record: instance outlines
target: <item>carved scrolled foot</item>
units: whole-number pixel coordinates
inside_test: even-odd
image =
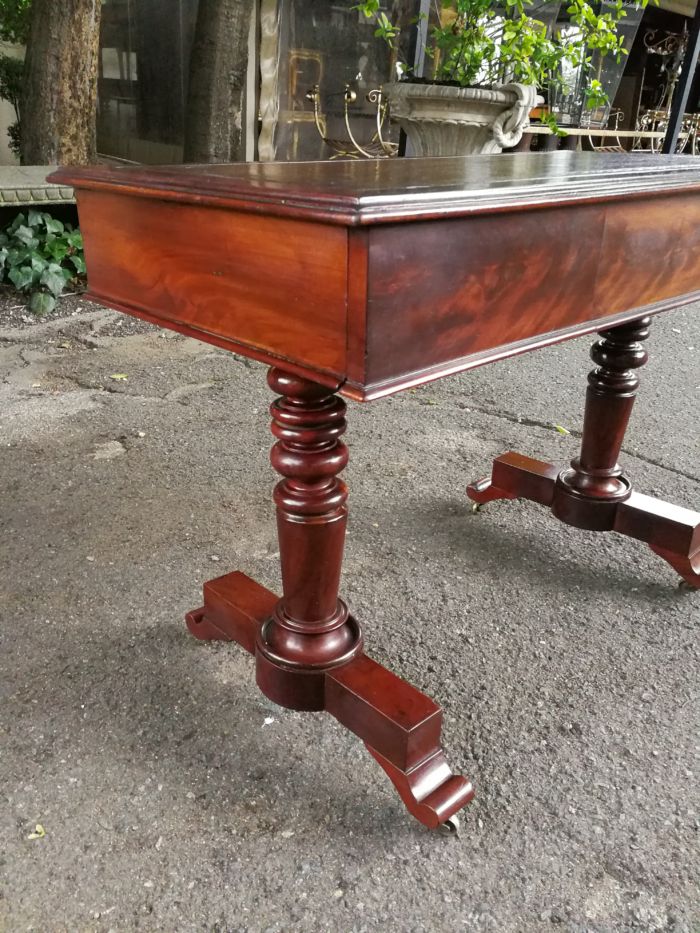
[[[633,492],[627,501],[618,506],[614,530],[648,544],[651,549],[673,567],[687,585],[695,589],[700,588],[700,513],[642,494]]]
[[[474,790],[472,784],[464,777],[453,774],[441,750],[437,749],[431,757],[405,771],[400,769],[367,744],[367,749],[386,773],[399,794],[404,804],[411,815],[428,828],[435,829],[446,822],[474,798]]]
[[[187,614],[188,629],[200,640],[233,640],[257,657],[257,680],[264,693],[276,701],[276,684],[285,683],[286,691],[281,705],[295,709],[324,709],[362,740],[393,782],[410,813],[426,826],[433,828],[445,823],[472,799],[474,793],[470,781],[452,773],[440,748],[442,710],[433,700],[363,653],[359,653],[346,663],[322,669],[295,670],[260,653],[261,636],[279,604],[277,596],[240,572],[233,572],[208,582],[204,585],[204,607]],[[349,616],[349,625],[355,630],[357,623]],[[262,663],[265,677],[259,676]]]
[[[687,586],[694,589],[700,589],[700,550],[694,556],[684,556],[651,544],[650,548],[672,566],[682,579]]]
[[[188,630],[194,637],[200,640],[230,640],[226,634],[215,626],[207,619],[205,607],[201,607],[187,613],[185,619]]]
[[[469,485],[466,490],[468,498],[472,500],[475,504],[475,512],[481,506],[491,502],[503,499],[511,499],[515,497],[508,492],[494,486],[491,477],[486,477]]]
[[[328,673],[326,685],[326,709],[364,742],[369,751],[392,781],[408,811],[426,827],[435,828],[444,823],[471,801],[474,795],[473,787],[466,778],[453,774],[441,750],[442,710],[432,699],[366,655],[362,655],[343,668]]]
[[[186,614],[186,622],[189,632],[201,640],[220,640],[236,642],[249,652],[254,653],[257,634],[265,619],[270,616],[277,602],[275,595],[242,573],[233,572],[207,582],[204,586],[204,606]]]
[[[467,486],[467,496],[479,505],[500,499],[510,499],[523,498],[549,506],[553,499],[558,470],[552,464],[530,458],[516,452],[509,452],[500,456],[493,461],[492,476]]]

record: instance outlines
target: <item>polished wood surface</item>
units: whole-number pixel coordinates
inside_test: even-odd
[[[289,701],[295,709],[299,698],[316,697],[316,708],[325,710],[361,739],[393,783],[408,811],[425,826],[432,829],[444,824],[474,798],[474,788],[467,779],[452,773],[439,746],[443,713],[431,699],[361,652],[348,663],[314,672],[312,687],[305,687],[302,672],[297,672],[297,685],[290,679],[287,685]],[[197,639],[235,641],[254,655],[266,623],[279,605],[278,597],[241,573],[235,572],[208,582],[204,589],[204,605],[186,616],[189,630]]]
[[[690,588],[700,588],[700,513],[636,493],[618,460],[639,385],[637,370],[648,361],[643,343],[649,336],[650,318],[645,317],[601,333],[601,339],[592,346],[591,355],[597,366],[589,374],[580,454],[566,470],[511,452],[494,460],[491,477],[470,485],[466,493],[478,506],[499,499],[526,498],[549,507],[555,516],[569,525],[593,531],[614,531],[647,543],[652,550],[667,561]]]
[[[613,199],[647,198],[649,194],[696,189],[700,181],[700,167],[694,157],[558,152],[472,157],[290,163],[249,163],[173,166],[94,166],[87,168],[61,168],[50,178],[85,189],[119,191],[130,196],[151,197],[154,191],[164,200],[222,206],[230,210],[298,217],[348,226],[479,213]]]
[[[283,593],[278,597],[239,572],[205,583],[203,606],[187,615],[187,626],[197,638],[235,641],[255,656],[257,684],[269,698],[290,709],[328,711],[362,740],[394,785],[410,813],[429,828],[447,824],[474,795],[471,783],[450,770],[440,746],[442,714],[437,704],[366,655],[360,625],[339,596],[349,493],[340,475],[347,463],[345,396],[365,400],[582,333],[601,331],[592,353],[581,453],[565,470],[512,452],[496,459],[491,477],[468,487],[475,503],[522,497],[547,505],[559,519],[580,528],[619,532],[647,543],[691,586],[700,586],[700,514],[638,494],[617,461],[647,353],[644,347],[653,315],[700,297],[700,169],[695,159],[554,153],[537,155],[342,163],[64,169],[53,178],[76,189],[92,295],[108,305],[271,364],[272,467],[282,476],[275,489]]]
[[[366,400],[533,348],[700,299],[700,168],[694,158],[561,152],[461,159],[169,167],[101,167],[61,170],[52,177],[75,188],[86,244],[91,293],[98,301],[316,380],[353,399]]]
[[[166,326],[174,321],[204,339],[208,334],[258,348],[262,353],[284,357],[292,347],[296,363],[334,374],[332,384],[340,382],[345,360],[345,292],[347,280],[346,232],[336,227],[325,229],[320,249],[318,227],[307,221],[242,214],[233,221],[226,211],[188,204],[184,218],[181,205],[144,199],[138,203],[113,193],[84,192],[80,193],[80,221],[86,247],[91,296],[108,305],[116,302],[125,310],[143,314]],[[310,329],[314,335],[313,342],[308,339]]]
[[[256,682],[264,694],[279,705],[298,710],[327,711],[362,740],[393,783],[410,813],[431,829],[449,821],[475,795],[470,781],[451,772],[440,746],[442,712],[435,702],[364,654],[361,627],[338,595],[347,518],[347,485],[337,476],[346,467],[349,453],[342,439],[346,429],[344,401],[327,388],[274,367],[268,372],[268,385],[279,394],[270,407],[275,443],[270,454],[273,467],[284,478],[274,487],[283,589],[281,599],[241,573],[234,572],[204,584],[204,606],[187,614],[188,629],[198,639],[235,641],[256,657]]]

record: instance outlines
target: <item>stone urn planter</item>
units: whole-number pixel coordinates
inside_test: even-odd
[[[405,82],[392,82],[382,87],[382,97],[388,103],[391,119],[404,130],[417,156],[451,156],[484,153],[497,153],[518,144],[529,121],[530,111],[543,100],[532,85],[508,84],[488,89]]]

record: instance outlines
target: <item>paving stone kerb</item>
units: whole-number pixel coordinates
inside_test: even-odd
[[[23,206],[30,205],[40,207],[48,204],[75,203],[74,191],[71,187],[58,185],[47,182],[46,178],[51,172],[56,170],[56,166],[0,166],[0,207]]]

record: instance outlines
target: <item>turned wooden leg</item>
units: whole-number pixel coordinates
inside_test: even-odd
[[[364,654],[360,627],[338,595],[347,516],[347,487],[337,476],[347,464],[348,452],[341,439],[346,429],[344,402],[329,389],[274,368],[268,374],[269,385],[280,394],[271,407],[273,433],[277,439],[271,454],[272,465],[283,477],[275,489],[283,587],[281,599],[241,573],[231,573],[204,584],[204,606],[187,615],[189,631],[202,640],[220,639],[238,642],[256,657],[256,681],[266,696],[285,707],[300,710],[326,710],[362,739],[394,784],[409,811],[426,826],[435,827],[446,822],[474,796],[472,786],[465,778],[452,774],[439,746],[443,712],[433,701]]]
[[[648,359],[642,343],[648,337],[650,318],[646,317],[602,332],[590,353],[597,366],[589,375],[580,455],[561,473],[552,465],[511,452],[495,460],[491,477],[469,486],[467,492],[470,498],[480,504],[503,498],[526,498],[549,506],[556,517],[570,525],[596,531],[616,531],[646,542],[677,571],[690,586],[700,587],[700,514],[634,493],[630,482],[620,466],[618,459],[639,384],[636,372]]]
[[[317,710],[325,709],[325,672],[352,659],[362,651],[362,639],[359,627],[338,595],[347,520],[347,487],[337,476],[347,465],[348,451],[341,439],[346,429],[344,401],[324,387],[274,368],[269,371],[268,384],[282,395],[271,404],[272,431],[277,439],[271,454],[272,467],[284,477],[274,490],[282,574],[283,594],[270,618],[261,629],[256,648],[257,682],[265,694],[279,704],[294,709]]]
[[[646,317],[601,333],[601,338],[592,346],[591,357],[599,365],[589,373],[580,455],[571,462],[571,467],[559,474],[552,509],[556,516],[569,524],[592,530],[610,530],[614,527],[617,505],[631,495],[631,484],[624,474],[618,459],[639,385],[636,370],[645,364],[648,358],[641,341],[648,339],[650,318]]]

